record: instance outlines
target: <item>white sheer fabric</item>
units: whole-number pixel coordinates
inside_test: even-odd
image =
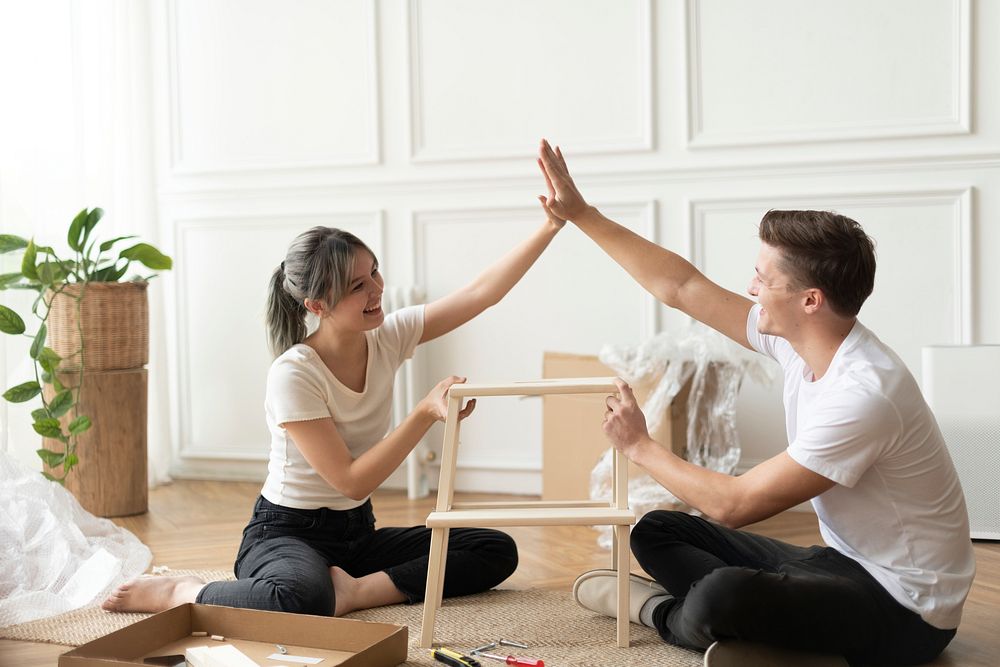
[[[102,599],[118,585],[143,573],[152,561],[151,551],[131,533],[108,520],[96,518],[81,507],[74,497],[60,485],[48,481],[36,471],[16,461],[6,453],[0,451],[0,627],[29,621],[70,611]]]

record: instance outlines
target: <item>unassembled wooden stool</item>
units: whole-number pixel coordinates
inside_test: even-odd
[[[617,571],[617,646],[629,646],[629,526],[635,523],[635,514],[628,506],[628,462],[621,452],[614,451],[611,502],[585,500],[504,502],[500,501],[470,502],[453,502],[455,474],[460,425],[458,415],[464,398],[495,396],[532,396],[554,394],[617,393],[613,377],[560,379],[498,385],[476,384],[455,384],[450,388],[443,446],[436,509],[428,515],[426,526],[432,529],[422,627],[419,646],[431,648],[437,610],[441,606],[449,532],[451,527],[489,527],[555,525],[613,525],[612,568]]]

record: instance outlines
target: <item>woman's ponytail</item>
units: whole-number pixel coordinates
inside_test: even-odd
[[[279,356],[292,346],[303,341],[306,335],[305,315],[306,311],[303,304],[292,296],[285,287],[284,262],[275,269],[272,275],[269,286],[266,313],[266,320],[269,346],[274,357]]]

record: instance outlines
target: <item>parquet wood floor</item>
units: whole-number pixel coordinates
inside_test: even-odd
[[[241,533],[260,487],[257,483],[180,481],[150,491],[150,511],[144,515],[119,519],[115,521],[133,532],[152,549],[155,565],[167,565],[174,569],[227,569],[232,566]],[[537,527],[508,529],[519,545],[520,568],[502,587],[518,589],[538,588],[569,589],[576,576],[585,569],[608,566],[611,554],[596,547],[595,532],[587,527]],[[992,667],[1000,663],[1000,543],[976,542],[978,572],[957,637],[932,667]],[[402,491],[379,491],[373,500],[380,525],[421,525],[434,504],[432,499],[410,502]],[[747,528],[792,543],[807,545],[820,542],[815,516],[807,513],[787,512]],[[0,666],[33,667],[54,664],[67,647],[0,640]],[[484,499],[474,494],[459,494],[462,500]]]

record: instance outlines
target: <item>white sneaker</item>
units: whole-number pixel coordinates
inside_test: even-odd
[[[575,581],[573,587],[573,599],[583,607],[606,616],[616,617],[618,596],[617,571],[609,569],[596,569],[581,574]],[[667,591],[655,581],[635,574],[629,574],[629,618],[632,623],[641,624],[640,613],[643,606],[651,597],[668,595]]]
[[[704,667],[848,667],[848,663],[843,657],[829,654],[811,653],[770,646],[763,644],[733,640],[712,643],[704,655]]]

